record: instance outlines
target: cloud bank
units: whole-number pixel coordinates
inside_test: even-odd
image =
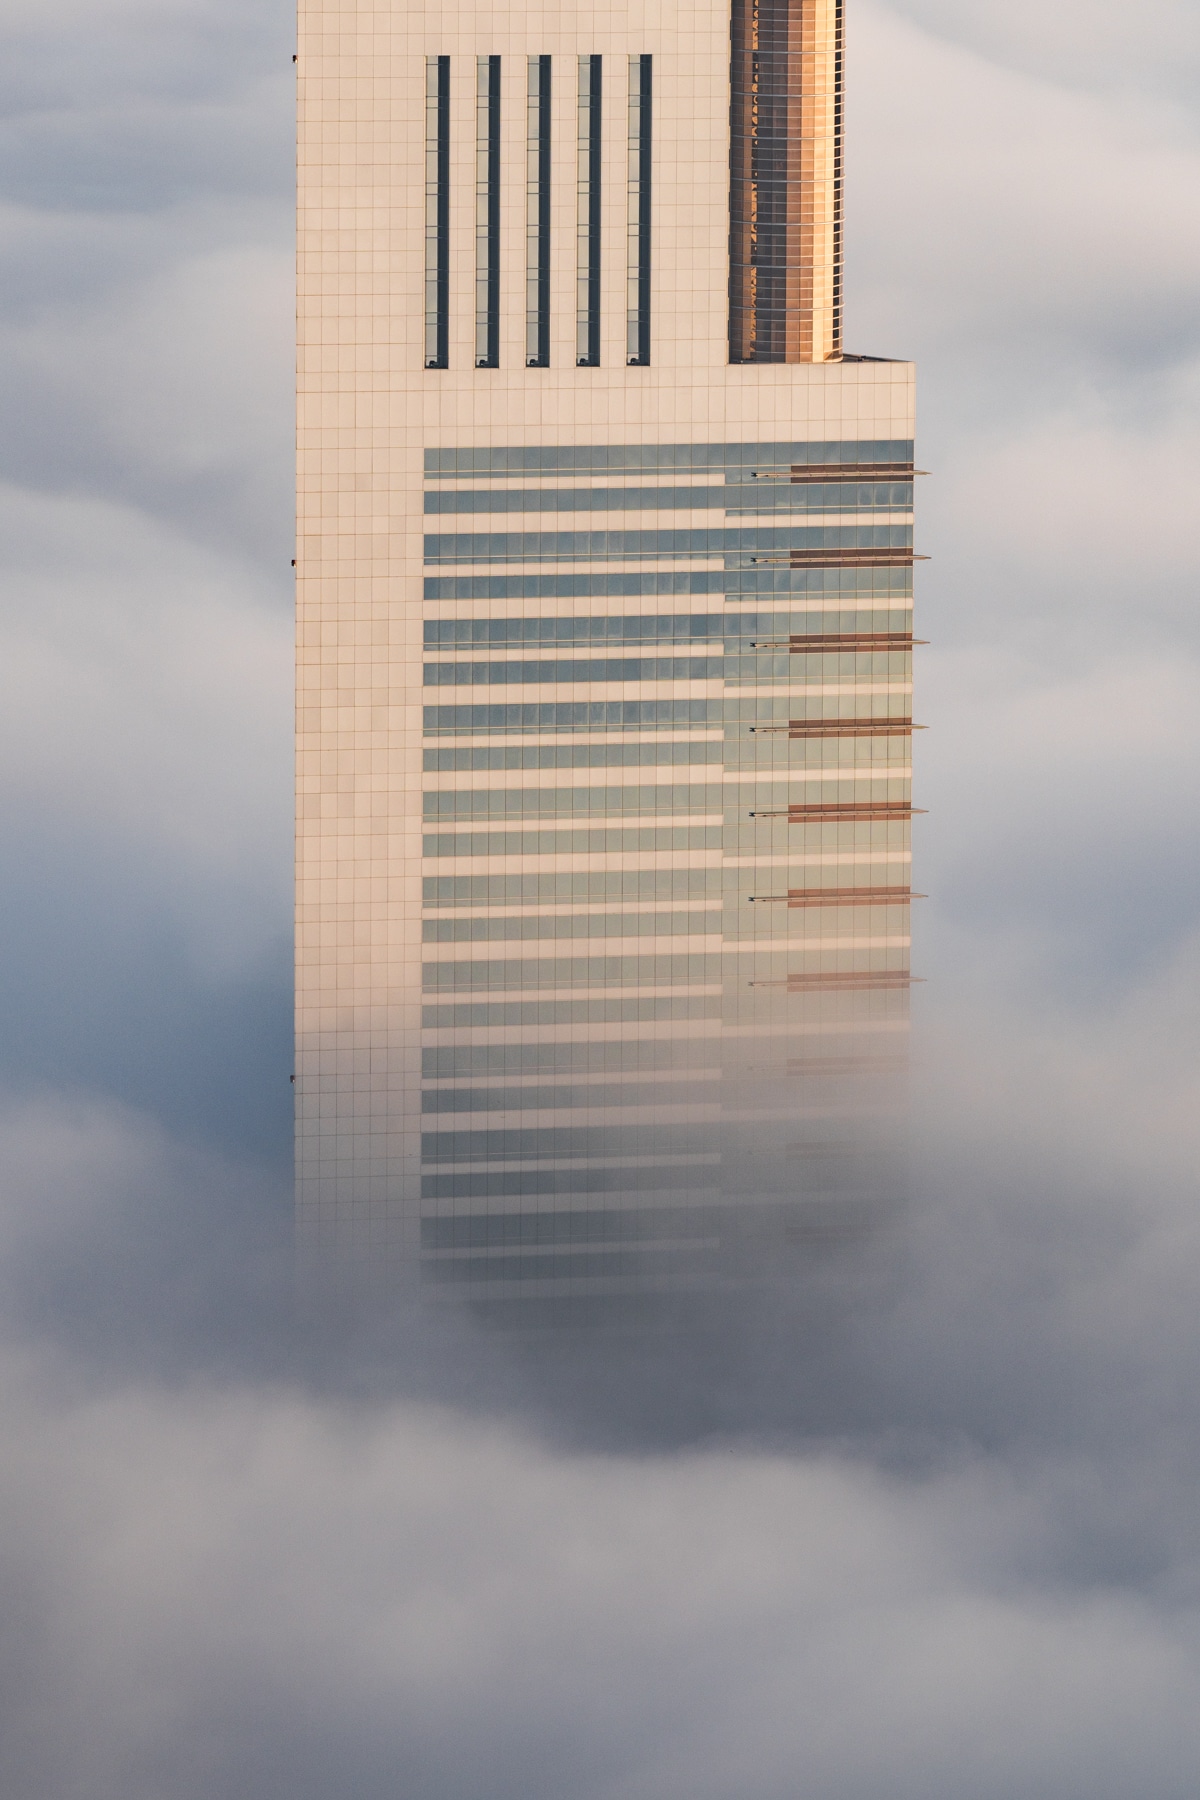
[[[383,1322],[348,1345],[291,1308],[287,1270],[291,16],[272,0],[11,0],[0,99],[0,225],[10,277],[0,309],[3,749],[5,1043],[0,1058],[1,1788],[15,1800],[196,1800],[255,1795],[551,1800],[960,1800],[1191,1800],[1197,1757],[1197,1119],[1197,633],[1189,500],[1198,439],[1197,19],[1186,6],[856,4],[852,15],[851,336],[857,348],[921,360],[925,654],[921,960],[912,1204],[891,1239],[820,1267],[773,1333],[630,1359],[618,1346],[549,1369],[517,1351]]]

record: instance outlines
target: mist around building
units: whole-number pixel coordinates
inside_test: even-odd
[[[884,1229],[816,1247],[797,1282],[680,1333],[522,1334],[388,1307],[308,1313],[293,1300],[290,1038],[290,370],[292,22],[286,8],[102,10],[46,1],[14,16],[4,142],[12,282],[6,306],[5,1001],[0,1397],[5,1442],[0,1787],[20,1800],[358,1794],[609,1800],[949,1797],[1183,1800],[1196,1769],[1196,654],[1190,508],[1195,426],[1195,46],[1188,19],[1167,9],[853,9],[847,321],[856,344],[919,362],[921,605],[918,885],[903,1204]]]

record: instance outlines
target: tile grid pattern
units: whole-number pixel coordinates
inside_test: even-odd
[[[298,1199],[304,1250],[401,1279],[423,1268],[428,1291],[517,1300],[710,1280],[733,1208],[772,1246],[877,1190],[863,1160],[893,1103],[907,1009],[911,546],[912,368],[878,361],[731,368],[727,350],[729,15],[720,8],[536,13],[514,20],[492,8],[386,14],[347,1],[302,7],[300,312],[297,979]],[[602,58],[598,368],[578,366],[576,288],[579,57]],[[479,58],[499,58],[499,367],[475,367]],[[653,342],[649,366],[630,365],[630,94],[653,59]],[[550,108],[548,368],[527,367],[530,69]],[[445,57],[448,122],[438,203],[445,220],[445,369],[425,367],[427,76]]]

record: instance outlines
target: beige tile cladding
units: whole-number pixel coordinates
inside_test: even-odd
[[[414,1243],[420,1120],[412,1106],[419,1082],[420,934],[422,451],[426,446],[909,437],[912,426],[912,366],[895,362],[729,368],[726,337],[729,19],[725,5],[373,7],[360,0],[320,5],[301,0],[299,33],[297,869],[298,1193],[311,1240],[379,1256]],[[580,52],[605,56],[602,367],[574,368],[575,61]],[[554,56],[552,367],[533,371],[524,366],[525,82],[528,54]],[[626,58],[636,52],[654,55],[653,366],[625,367]],[[474,58],[502,56],[501,368],[474,370]],[[452,58],[450,369],[423,369],[425,58]]]

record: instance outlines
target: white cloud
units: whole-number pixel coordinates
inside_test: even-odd
[[[1085,90],[1140,89],[1158,93],[1185,90],[1200,70],[1200,20],[1188,0],[1148,0],[1134,9],[1118,0],[1061,0],[1051,9],[1035,0],[1012,0],[1004,7],[962,3],[958,0],[892,0],[889,12],[917,22],[933,36],[971,48],[986,59]]]
[[[195,543],[131,509],[88,498],[49,497],[7,488],[1,492],[8,601],[0,627],[0,741],[3,745],[1,788],[9,814],[72,832],[106,863],[126,862],[166,874],[179,910],[206,959],[236,963],[280,931],[285,915],[290,809],[287,746],[291,708],[290,625],[255,569]]]
[[[1193,1698],[1200,1650],[1190,1604],[1164,1605],[1122,1583],[1053,1584],[1025,1572],[1042,1530],[1037,1488],[979,1460],[925,1479],[888,1478],[835,1456],[704,1453],[666,1459],[552,1455],[522,1434],[409,1405],[335,1409],[285,1393],[129,1391],[89,1402],[52,1397],[10,1379],[7,1401],[9,1542],[46,1621],[38,1663],[52,1672],[58,1724],[37,1766],[55,1794],[99,1800],[232,1793],[248,1778],[257,1794],[327,1795],[330,1781],[358,1795],[674,1800],[676,1796],[864,1800],[962,1794],[992,1800],[1057,1795],[1125,1800],[1134,1768],[1140,1792],[1183,1796],[1200,1742]]]
[[[1073,369],[1090,353],[1136,364],[1151,361],[1178,338],[1194,336],[1193,298],[1200,271],[1200,144],[1189,116],[1160,102],[1078,91],[1043,72],[1006,68],[874,6],[862,8],[851,44],[849,234],[852,262],[850,314],[852,338],[895,355],[937,344],[938,354],[979,359],[1018,353],[1040,383],[1049,364]],[[1021,389],[1020,370],[1005,377]],[[1037,391],[1019,394],[1028,405]]]
[[[732,1440],[677,1454],[569,1453],[515,1424],[413,1399],[361,1399],[386,1383],[376,1362],[322,1396],[253,1373],[267,1354],[247,1323],[279,1302],[236,1286],[284,1180],[184,1146],[133,1110],[52,1091],[0,1110],[0,1233],[8,1284],[0,1432],[6,1438],[1,1786],[17,1800],[326,1800],[331,1793],[465,1800],[960,1800],[1190,1800],[1195,1788],[1196,1119],[1195,751],[1190,473],[1195,455],[1198,142],[1181,102],[1195,69],[1196,14],[1185,6],[855,4],[851,48],[850,310],[856,347],[923,356],[926,619],[923,862],[933,925],[920,1012],[919,1193],[899,1240],[839,1299],[760,1407],[783,1447]],[[198,960],[235,977],[285,919],[289,706],[285,495],[289,473],[286,137],[292,23],[283,6],[190,0],[8,0],[14,91],[0,142],[13,198],[3,220],[14,276],[0,337],[8,374],[7,611],[0,633],[0,793],[10,819],[78,842],[77,921],[97,905],[92,859],[107,858],[185,928]],[[454,1383],[418,1362],[399,1379],[444,1396]],[[113,1045],[142,1025],[113,1001]],[[1079,945],[1093,977],[1070,990]]]

